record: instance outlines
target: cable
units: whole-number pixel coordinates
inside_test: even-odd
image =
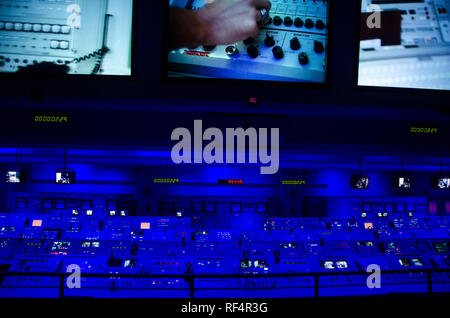
[[[94,75],[98,73],[101,67],[105,54],[110,51],[109,50],[106,46],[103,46],[102,48],[98,50],[84,56],[76,58],[71,61],[74,63],[79,63],[83,61],[86,61],[92,58],[95,58],[96,60],[94,67],[91,72],[91,75]]]

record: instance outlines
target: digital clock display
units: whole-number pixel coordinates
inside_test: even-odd
[[[69,118],[68,116],[48,115],[35,115],[33,119],[35,123],[60,123],[64,124],[69,122]]]
[[[225,185],[241,185],[243,184],[243,180],[241,179],[219,179],[218,182],[218,184]]]

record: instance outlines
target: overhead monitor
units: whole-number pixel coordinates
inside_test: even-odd
[[[435,176],[431,177],[431,188],[436,189],[450,189],[450,176],[440,175],[439,176]]]
[[[450,0],[393,1],[389,0],[359,0],[361,3],[359,52],[358,85],[365,86],[445,90],[450,90]]]
[[[50,74],[59,75],[72,74],[95,75],[112,75],[131,76],[131,71],[133,0],[88,0],[53,1],[33,0],[19,1],[1,0],[0,5],[0,73],[39,74]]]
[[[411,190],[413,187],[413,179],[410,175],[402,174],[403,175],[398,175],[393,177],[392,181],[392,185],[394,189],[405,190]]]
[[[62,169],[57,169],[56,174],[56,181],[55,179],[56,184],[68,184],[66,185],[74,184],[75,182],[75,171],[71,170],[73,169],[60,168]]]
[[[6,183],[24,183],[26,180],[26,175],[27,175],[25,170],[13,169],[15,170],[7,170],[5,175],[6,179],[5,178]]]
[[[369,187],[369,177],[367,174],[357,173],[356,174],[352,174],[350,177],[350,186],[354,189],[368,189]]]
[[[250,2],[233,2],[233,6],[226,6],[223,1],[199,0],[169,0],[169,11],[168,54],[167,75],[171,78],[201,78],[247,80],[283,82],[323,83],[327,82],[328,53],[329,1],[304,0],[300,1],[271,1],[271,8],[268,1],[259,1],[257,8]]]

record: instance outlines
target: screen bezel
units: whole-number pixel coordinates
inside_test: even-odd
[[[170,18],[170,6],[168,1],[164,6],[164,12],[163,17],[164,21],[163,36],[161,71],[160,77],[162,84],[179,84],[198,85],[215,87],[219,85],[231,85],[240,87],[245,86],[249,87],[253,86],[257,87],[262,85],[265,87],[283,86],[289,88],[297,88],[329,90],[331,86],[331,80],[332,76],[331,72],[333,65],[334,47],[333,43],[334,15],[334,0],[328,0],[328,15],[327,19],[328,23],[327,46],[326,50],[327,54],[327,68],[325,72],[325,80],[323,83],[309,82],[283,81],[234,79],[230,78],[213,78],[191,77],[169,77],[169,59],[168,61],[169,46],[168,37],[169,39],[170,26],[169,22]]]

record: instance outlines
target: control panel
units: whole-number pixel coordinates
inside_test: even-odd
[[[106,293],[135,290],[152,291],[158,290],[186,292],[186,281],[178,278],[138,278],[142,274],[172,275],[181,274],[239,274],[290,273],[363,271],[371,264],[377,264],[383,270],[406,270],[405,274],[382,274],[385,280],[383,292],[401,291],[409,292],[426,288],[426,278],[423,273],[408,274],[407,269],[429,269],[450,268],[449,251],[450,219],[446,217],[405,217],[338,219],[266,218],[263,225],[258,225],[252,230],[234,230],[196,229],[188,218],[162,217],[130,217],[81,215],[1,214],[0,219],[0,267],[1,271],[36,273],[36,276],[7,276],[0,284],[0,295],[8,295],[19,288],[32,293],[38,288],[57,288],[58,278],[39,276],[40,273],[62,273],[75,264],[84,273],[111,274],[108,278],[84,278],[80,295],[99,295],[101,289]],[[266,290],[267,295],[278,295],[284,291],[299,296],[313,293],[314,277],[306,277],[198,279],[199,294],[208,297],[221,295],[228,290],[235,292],[246,291]],[[340,294],[345,286],[350,293],[370,293],[362,276],[354,275],[345,276],[332,275],[320,278],[321,289],[326,294]],[[433,289],[450,291],[450,275],[438,274]],[[120,278],[120,274],[133,274],[137,277]]]
[[[324,82],[327,66],[328,0],[271,0],[272,8],[265,18],[268,23],[262,28],[258,36],[236,43],[211,47],[183,48],[169,52],[169,75],[194,76],[241,79],[308,82]],[[173,0],[170,5],[193,10],[198,9],[205,5],[205,0],[188,1],[184,0]]]

